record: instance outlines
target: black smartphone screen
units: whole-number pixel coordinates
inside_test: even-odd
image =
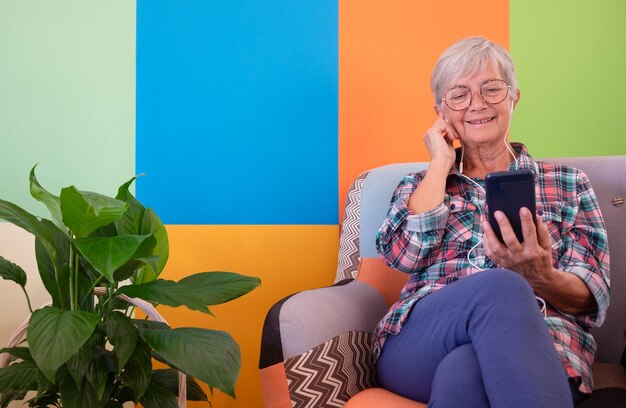
[[[524,207],[528,208],[533,216],[533,221],[535,221],[536,207],[534,176],[530,170],[518,170],[514,171],[509,171],[489,173],[486,176],[486,202],[488,210],[488,216],[489,222],[499,240],[502,241],[502,235],[498,224],[494,216],[495,211],[500,210],[506,215],[516,235],[519,242],[523,242],[521,223],[519,215],[520,208]]]

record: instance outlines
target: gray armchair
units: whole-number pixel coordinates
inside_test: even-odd
[[[356,179],[349,190],[340,239],[339,261],[334,286],[299,292],[278,302],[268,312],[263,331],[260,361],[260,370],[266,408],[301,407],[342,407],[350,400],[349,407],[422,406],[376,388],[374,367],[371,357],[371,335],[377,323],[397,298],[408,276],[387,267],[377,258],[374,235],[386,216],[392,192],[405,174],[425,168],[428,163],[403,163],[388,165],[365,172]],[[578,404],[580,408],[626,406],[626,358],[624,354],[626,321],[626,236],[626,206],[623,199],[626,195],[626,156],[544,159],[577,167],[587,172],[597,196],[608,228],[611,262],[611,303],[604,326],[592,331],[598,344],[598,353],[594,370],[595,391],[592,397]]]

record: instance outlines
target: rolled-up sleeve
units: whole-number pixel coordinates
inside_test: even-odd
[[[409,273],[418,272],[432,263],[429,257],[437,247],[441,245],[442,238],[449,215],[449,208],[443,203],[431,210],[420,214],[412,214],[407,206],[408,201],[423,176],[423,172],[405,176],[396,189],[393,195],[388,215],[377,234],[376,240],[377,250],[387,265],[404,272]]]
[[[583,172],[579,170],[577,188],[578,208],[572,226],[563,238],[562,249],[557,268],[563,271],[572,273],[579,277],[588,287],[597,302],[597,310],[590,314],[576,316],[580,323],[589,326],[600,326],[604,321],[610,298],[609,252],[606,229],[598,203],[588,177]]]

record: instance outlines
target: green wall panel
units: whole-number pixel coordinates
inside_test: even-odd
[[[39,214],[47,213],[42,205],[30,203],[28,188],[28,171],[37,162],[40,181],[57,195],[60,187],[73,184],[82,189],[114,194],[117,186],[134,174],[135,141],[135,2],[127,0],[58,0],[54,1],[16,0],[0,0],[0,141],[0,197],[18,203]]]
[[[618,155],[626,154],[626,106],[624,99],[626,88],[626,2],[622,0],[575,1],[571,0],[510,0],[510,51],[517,65],[517,71],[522,97],[514,116],[511,131],[512,139],[526,142],[534,156],[545,156]]]

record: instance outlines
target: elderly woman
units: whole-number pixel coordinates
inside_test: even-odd
[[[438,407],[568,407],[592,391],[592,366],[596,345],[588,329],[603,323],[609,300],[609,260],[606,231],[595,195],[586,174],[576,168],[535,161],[521,143],[510,143],[507,136],[514,109],[520,98],[513,63],[505,49],[483,38],[467,38],[454,44],[441,55],[432,73],[431,83],[438,120],[422,137],[431,159],[428,170],[405,176],[394,193],[389,213],[377,236],[377,249],[388,265],[411,275],[399,298],[378,326],[374,348],[379,382],[384,387],[403,396]],[[520,209],[524,242],[519,242],[505,214],[495,212],[504,242],[499,241],[487,220],[484,185],[487,172],[528,169],[535,174],[537,215]],[[457,150],[452,145],[456,139],[462,146]]]

